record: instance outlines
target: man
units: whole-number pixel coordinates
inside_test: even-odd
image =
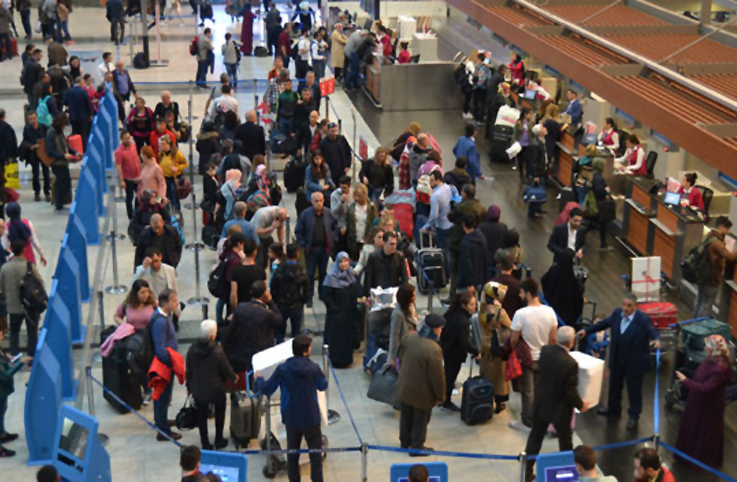
[[[334,122],[328,123],[328,136],[320,142],[319,148],[323,155],[325,162],[330,170],[332,180],[335,185],[338,185],[340,178],[344,175],[349,173],[352,163],[352,152],[349,144],[345,137],[339,133],[339,126]]]
[[[267,35],[267,45],[269,56],[274,55],[275,51],[278,55],[278,44],[281,27],[281,14],[277,8],[275,3],[271,1],[265,20]]]
[[[461,192],[462,201],[454,206],[448,216],[448,220],[453,224],[449,239],[451,259],[450,269],[451,273],[450,278],[450,295],[455,294],[457,286],[457,278],[459,267],[460,243],[465,233],[463,229],[463,219],[470,216],[475,218],[477,225],[484,221],[486,210],[475,197],[476,193],[476,187],[470,184],[466,184],[463,188]]]
[[[257,264],[263,268],[268,269],[269,260],[268,253],[269,248],[274,242],[273,233],[277,232],[278,241],[283,245],[285,237],[285,225],[287,217],[287,212],[286,208],[279,206],[267,206],[258,209],[252,218],[251,223],[260,241],[258,249]]]
[[[725,216],[719,216],[716,221],[715,228],[709,232],[704,242],[710,268],[707,272],[699,274],[697,285],[697,296],[694,304],[693,313],[694,318],[711,316],[712,306],[722,285],[725,260],[731,262],[737,260],[737,251],[730,252],[725,246],[725,238],[732,226],[732,222]]]
[[[157,103],[154,112],[154,118],[158,118],[160,117],[165,118],[168,111],[174,114],[174,119],[177,120],[180,118],[180,114],[179,107],[178,103],[171,100],[171,95],[169,91],[163,91],[161,95],[161,102]]]
[[[299,134],[304,126],[309,123],[309,116],[312,111],[318,110],[318,106],[315,101],[309,88],[305,86],[300,88],[300,96],[295,110],[294,121],[294,130],[295,134]]]
[[[181,258],[182,246],[181,237],[175,228],[165,224],[161,215],[157,213],[152,215],[150,219],[150,225],[145,228],[141,233],[137,241],[135,255],[135,266],[142,264],[148,248],[154,247],[159,249],[162,254],[162,261],[167,264],[176,268]]]
[[[125,198],[127,214],[129,220],[133,219],[135,213],[134,202],[141,175],[141,162],[131,135],[128,131],[123,131],[120,136],[121,143],[115,150],[114,155],[116,168],[121,191],[125,193]]]
[[[284,68],[287,69],[289,68],[289,62],[291,58],[291,50],[292,46],[290,34],[291,34],[292,24],[290,23],[286,23],[283,30],[279,35],[277,43],[277,55],[281,56],[283,63]]]
[[[177,292],[170,289],[166,289],[158,295],[158,308],[153,314],[149,322],[149,329],[151,334],[153,353],[160,362],[172,369],[171,379],[162,391],[158,400],[154,400],[154,414],[155,424],[158,430],[166,434],[175,441],[181,439],[182,435],[171,430],[168,417],[168,408],[171,401],[174,382],[176,378],[173,372],[173,363],[168,348],[176,352],[178,348],[178,342],[172,317],[179,306],[179,302]],[[163,434],[157,433],[157,441],[164,441],[168,440]]]
[[[4,109],[0,109],[0,172],[4,177],[5,165],[15,161],[18,155],[18,141],[14,129],[6,120],[6,113]],[[4,179],[1,180],[0,186],[4,186]]]
[[[311,41],[309,37],[310,31],[308,28],[302,28],[301,35],[297,45],[298,50],[298,54],[295,65],[296,69],[296,77],[299,79],[304,79],[307,73],[310,68],[309,64],[310,58],[310,49]]]
[[[511,259],[505,254],[501,252],[497,252],[495,258],[497,273],[495,277],[491,280],[507,286],[507,291],[501,306],[507,313],[509,317],[513,319],[517,311],[520,307],[521,302],[520,291],[520,281],[512,274],[515,266]]]
[[[22,74],[22,81],[24,92],[27,96],[30,109],[36,109],[38,100],[34,93],[34,88],[41,79],[44,73],[44,69],[41,64],[43,53],[41,49],[35,49],[31,57],[24,67]]]
[[[427,430],[433,408],[445,401],[445,377],[443,363],[443,353],[439,341],[446,320],[441,316],[436,314],[430,314],[424,319],[428,330],[422,334],[415,332],[406,337],[401,345],[400,356],[400,369],[396,389],[396,397],[400,405],[400,444],[402,448],[429,451],[434,449],[425,446]],[[427,456],[427,454],[410,453],[410,457]]]
[[[252,370],[252,357],[257,353],[274,346],[274,333],[281,328],[283,321],[278,309],[273,302],[265,281],[260,280],[253,283],[251,290],[253,297],[251,301],[240,303],[234,313],[232,320],[225,331],[222,338],[222,345],[228,359],[236,373],[248,372]]]
[[[311,70],[307,73],[304,81],[300,81],[299,90],[302,91],[306,88],[310,89],[310,94],[316,105],[315,110],[319,111],[321,104],[321,93],[320,89],[319,82],[316,82],[315,72]]]
[[[225,238],[228,236],[228,232],[231,226],[236,225],[240,226],[242,235],[247,239],[252,240],[258,248],[260,240],[252,223],[244,219],[247,212],[247,204],[242,201],[238,201],[233,205],[234,219],[226,222],[220,234],[220,238]]]
[[[452,193],[450,187],[443,182],[440,170],[435,170],[430,173],[430,185],[434,191],[430,197],[430,204],[431,208],[429,218],[421,230],[424,232],[433,231],[435,235],[438,248],[442,249],[444,254],[445,268],[446,273],[450,273],[450,237],[453,224],[448,220],[448,215],[451,211],[451,207]]]
[[[638,450],[634,456],[634,474],[636,482],[675,482],[675,478],[666,467],[662,465],[657,452],[654,448],[645,447]]]
[[[338,226],[341,238],[346,235],[346,212],[348,207],[353,201],[353,191],[351,187],[351,177],[344,175],[339,178],[339,189],[334,190],[330,196],[330,208],[334,216],[338,222]],[[343,243],[340,243],[339,251],[345,251]]]
[[[214,48],[212,42],[212,32],[210,28],[205,28],[204,32],[198,38],[197,66],[196,79],[197,85],[202,88],[206,88],[206,80],[207,70],[211,63],[211,56],[214,56]]]
[[[232,87],[229,85],[223,85],[221,89],[222,96],[216,98],[211,108],[209,119],[214,122],[218,116],[232,110],[238,116],[238,101],[232,94]]]
[[[374,251],[369,257],[365,268],[364,289],[365,296],[369,298],[371,288],[375,288],[380,287],[384,288],[397,287],[408,281],[408,276],[406,264],[404,256],[397,251],[397,234],[393,232],[386,232],[384,235],[384,244],[382,249]]]
[[[13,14],[11,9],[12,5],[11,3],[10,8],[6,8],[3,0],[0,0],[0,61],[8,60],[12,58],[11,37],[10,39],[11,31],[11,26],[14,26]],[[2,55],[3,50],[6,54]]]
[[[122,98],[125,102],[129,102],[131,94],[135,99],[137,96],[135,86],[129,73],[124,67],[123,61],[118,60],[115,65],[116,67],[113,73],[113,84],[116,91]]]
[[[582,250],[585,244],[585,233],[583,229],[580,229],[583,217],[583,212],[580,208],[575,208],[570,211],[569,222],[555,227],[553,229],[547,245],[548,249],[552,252],[554,256],[553,263],[559,262],[561,256],[565,254],[566,250],[574,250],[576,258],[581,259],[583,254]]]
[[[540,366],[538,362],[542,347],[547,344],[552,345],[556,343],[558,326],[556,314],[552,308],[541,304],[539,297],[539,285],[534,279],[528,278],[520,283],[520,297],[525,301],[527,306],[518,310],[514,316],[511,327],[511,348],[515,350],[521,339],[528,345],[532,361],[532,366],[522,365],[522,373],[519,386],[522,399],[522,407],[521,420],[509,422],[510,427],[517,430],[529,432],[533,427],[535,392]]]
[[[461,156],[456,158],[454,169],[445,173],[443,177],[444,183],[454,186],[459,194],[462,190],[462,187],[466,184],[475,184],[475,180],[470,176],[467,170],[467,161],[465,157]]]
[[[526,157],[526,167],[528,179],[531,183],[539,186],[545,188],[546,183],[548,162],[545,141],[547,130],[542,124],[536,124],[532,129]],[[528,217],[533,218],[537,218],[541,217],[542,211],[542,203],[536,202],[528,202]]]
[[[235,140],[240,140],[243,146],[241,154],[252,161],[257,154],[266,155],[266,142],[265,133],[263,127],[258,124],[256,112],[252,110],[248,110],[245,115],[245,122],[237,127],[235,131]]]
[[[89,94],[85,88],[84,78],[81,76],[75,79],[75,85],[66,93],[64,103],[67,107],[67,111],[72,129],[72,134],[81,136],[83,144],[83,148],[86,150],[89,135],[94,114]]]
[[[298,149],[297,156],[300,157],[312,152],[312,146],[316,135],[319,135],[320,131],[319,118],[319,111],[314,110],[309,113],[308,121],[307,125],[303,125],[298,133]]]
[[[345,77],[346,80],[345,85],[346,89],[358,88],[359,82],[359,65],[360,59],[356,51],[360,44],[366,39],[368,32],[359,28],[357,28],[349,37],[344,50],[345,57],[350,62],[347,62],[348,71]]]
[[[4,295],[6,308],[9,317],[10,335],[10,354],[14,356],[19,353],[19,342],[21,327],[25,321],[27,336],[27,353],[29,357],[35,356],[38,334],[38,323],[40,313],[27,313],[22,303],[20,286],[23,279],[30,267],[32,275],[43,285],[43,280],[35,264],[28,261],[24,255],[26,242],[20,239],[15,239],[10,245],[13,257],[0,268],[0,293]],[[3,222],[3,231],[5,226]]]
[[[477,128],[474,124],[468,123],[465,128],[465,136],[460,136],[453,149],[453,154],[457,157],[465,157],[467,162],[465,167],[468,174],[473,180],[480,179],[484,181],[485,177],[482,173],[480,165],[480,157],[478,149],[475,143],[475,136],[477,132]]]
[[[125,9],[121,0],[108,0],[106,7],[106,17],[110,24],[111,41],[118,45],[122,42],[125,36]]]
[[[417,186],[419,168],[427,161],[427,158],[432,149],[429,145],[429,136],[425,133],[420,133],[417,137],[417,142],[411,151],[409,156],[410,178],[413,186]]]
[[[250,239],[246,239],[244,243],[243,252],[244,257],[241,264],[239,264],[232,270],[231,277],[230,304],[231,309],[235,310],[239,304],[251,301],[253,298],[252,286],[257,281],[266,281],[267,277],[265,269],[256,263],[257,247],[255,243]]]
[[[21,156],[31,165],[32,173],[32,185],[34,193],[34,201],[40,202],[41,183],[40,176],[43,175],[43,190],[46,202],[50,202],[50,174],[49,167],[40,161],[37,151],[41,139],[45,139],[46,132],[46,127],[38,122],[38,117],[35,111],[31,111],[28,115],[27,123],[23,131],[23,140],[21,144]]]
[[[111,73],[115,70],[115,66],[112,61],[112,52],[104,52],[102,58],[103,62],[97,66],[98,70],[100,74],[100,78],[105,79],[107,73]]]
[[[283,90],[278,96],[277,109],[277,125],[280,133],[287,137],[295,136],[295,130],[294,119],[297,107],[297,103],[299,98],[298,94],[292,90],[292,80],[288,78],[288,73],[283,73],[284,77],[281,83]]]
[[[299,334],[292,341],[293,356],[277,367],[273,375],[266,381],[261,377],[256,377],[256,388],[269,397],[280,387],[282,396],[281,413],[287,432],[287,450],[296,450],[300,448],[303,436],[309,449],[322,449],[321,419],[316,390],[325,391],[328,385],[327,380],[320,367],[309,359],[311,352],[312,340],[309,335]],[[323,482],[322,453],[310,453],[310,479],[314,482]],[[299,454],[289,454],[287,458],[288,462],[288,476],[290,481],[300,481]]]
[[[424,465],[416,464],[410,467],[408,477],[408,482],[429,482],[429,474],[427,469]]]
[[[460,247],[459,267],[457,284],[457,288],[463,290],[474,289],[478,290],[488,279],[488,250],[485,236],[477,229],[477,221],[473,215],[468,215],[463,220],[463,229],[465,234],[461,240]]]
[[[573,451],[575,466],[579,476],[579,482],[617,482],[617,479],[613,476],[604,476],[597,471],[596,464],[596,456],[594,451],[591,447],[584,445],[578,445]]]
[[[163,256],[160,249],[153,247],[146,250],[145,257],[141,265],[137,266],[135,272],[132,283],[139,279],[145,280],[149,285],[150,290],[154,297],[156,298],[167,289],[178,292],[178,283],[176,269],[172,266],[162,262]],[[175,313],[179,313],[179,307],[176,308]]]
[[[567,92],[566,96],[569,102],[569,103],[564,113],[570,115],[571,119],[570,124],[575,126],[581,123],[583,112],[581,104],[576,91],[569,89]]]
[[[220,478],[212,473],[204,474],[200,473],[201,453],[200,447],[193,445],[183,447],[180,453],[180,466],[182,470],[182,475],[181,482],[219,482]]]
[[[574,348],[576,333],[571,326],[563,326],[557,330],[557,345],[542,346],[539,362],[539,374],[535,392],[535,399],[532,431],[529,434],[525,451],[528,457],[539,453],[549,425],[553,425],[557,433],[560,452],[573,450],[571,422],[575,408],[586,413],[591,402],[582,400],[578,392],[578,363],[568,353]],[[527,460],[525,479],[530,482],[535,479],[533,475],[534,460]]]
[[[650,366],[650,348],[660,349],[659,333],[652,325],[650,317],[637,309],[637,296],[631,293],[624,295],[621,308],[617,308],[609,317],[579,332],[579,338],[611,328],[611,334],[609,352],[609,366],[610,370],[609,381],[608,407],[599,409],[597,414],[615,418],[621,415],[621,401],[623,385],[626,381],[629,400],[628,421],[626,428],[630,430],[636,429],[642,408],[642,385],[644,376]]]
[[[176,136],[166,125],[166,118],[160,117],[156,119],[156,127],[154,131],[152,131],[149,137],[149,144],[154,152],[154,158],[158,160],[159,139],[167,134],[175,147],[177,145]]]
[[[306,259],[307,274],[310,284],[308,299],[306,306],[311,309],[314,292],[314,285],[315,271],[318,271],[318,295],[322,300],[322,286],[327,270],[327,265],[332,248],[336,245],[338,238],[337,221],[330,210],[324,210],[324,197],[321,192],[312,193],[312,206],[304,210],[299,216],[295,232],[295,236],[299,245],[303,248]]]
[[[305,271],[299,262],[299,245],[294,242],[286,246],[286,262],[278,266],[271,279],[271,290],[276,304],[279,308],[284,321],[284,329],[276,334],[277,343],[283,342],[286,332],[286,322],[291,321],[291,337],[295,337],[302,331],[304,311],[303,306],[307,302],[310,285]]]
[[[222,92],[222,87],[226,85],[230,85],[230,79],[227,73],[222,73],[220,76],[220,85],[214,86],[211,90],[205,105],[204,116],[206,119],[209,115],[210,110],[210,106],[215,99],[221,96]]]

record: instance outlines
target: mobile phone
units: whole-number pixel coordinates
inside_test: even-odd
[[[13,364],[14,364],[21,359],[22,355],[22,354],[18,353],[20,354],[18,354],[11,358],[10,363]]]

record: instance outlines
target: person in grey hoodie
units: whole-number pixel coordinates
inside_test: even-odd
[[[232,40],[232,35],[229,33],[225,33],[225,42],[222,47],[221,50],[224,65],[229,78],[231,87],[235,87],[237,80],[239,63],[238,50],[239,46]]]
[[[198,63],[196,77],[196,82],[199,87],[206,88],[206,81],[207,69],[211,65],[214,58],[212,39],[212,32],[210,28],[205,28],[204,32],[198,38],[198,50],[197,61]]]
[[[573,451],[575,466],[578,473],[580,482],[617,482],[617,479],[613,476],[607,476],[603,475],[597,471],[596,462],[596,456],[594,451],[591,447],[584,445],[578,445]]]

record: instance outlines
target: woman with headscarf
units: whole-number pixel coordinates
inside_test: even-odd
[[[480,223],[477,229],[485,236],[487,245],[487,258],[491,263],[495,258],[496,252],[501,246],[504,238],[509,229],[505,223],[500,222],[501,211],[500,207],[496,205],[492,205],[488,209],[484,222]]]
[[[226,172],[225,181],[221,187],[220,191],[223,197],[222,202],[223,224],[233,218],[233,205],[238,198],[236,193],[240,187],[241,171],[236,169],[233,169]]]
[[[339,368],[347,368],[353,363],[353,357],[355,326],[355,321],[357,314],[357,299],[358,287],[355,274],[350,265],[350,258],[346,252],[339,252],[323,283],[323,296],[327,311],[325,321],[324,339],[329,348],[330,358],[334,367]]]
[[[9,220],[7,224],[7,228],[2,238],[2,247],[9,252],[11,243],[17,240],[22,240],[25,244],[24,257],[29,261],[35,264],[36,260],[34,254],[33,249],[37,250],[42,265],[46,266],[47,262],[40,243],[36,235],[33,225],[30,220],[21,218],[21,206],[16,202],[11,202],[6,205],[6,213]]]
[[[690,379],[677,370],[676,375],[688,393],[676,444],[677,449],[711,467],[721,467],[723,459],[724,420],[725,404],[725,391],[732,378],[732,356],[726,341],[721,335],[712,335],[704,339],[706,356]]]
[[[505,402],[509,399],[510,386],[504,377],[506,363],[502,356],[502,348],[511,334],[511,321],[510,317],[502,306],[508,289],[506,285],[491,280],[485,284],[482,290],[479,312],[479,324],[481,329],[482,353],[480,372],[481,376],[491,381],[494,387],[495,413],[499,413],[506,408]]]
[[[551,267],[541,279],[541,284],[545,299],[549,305],[566,325],[573,326],[577,332],[580,328],[579,323],[584,303],[584,290],[577,280],[574,271],[574,264],[575,252],[571,250],[566,250]]]
[[[243,6],[242,13],[241,42],[241,47],[240,49],[243,55],[250,56],[252,55],[253,45],[253,27],[254,19],[256,19],[256,15],[252,11],[251,3],[248,2]]]
[[[515,229],[511,229],[503,236],[501,245],[499,249],[514,265],[515,275],[520,280],[520,275],[521,265],[524,260],[524,251],[520,244],[520,237],[519,232]]]

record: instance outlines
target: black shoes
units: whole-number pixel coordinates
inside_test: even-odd
[[[628,430],[633,430],[637,428],[638,424],[638,420],[636,419],[629,419],[627,423],[626,428]]]
[[[497,403],[494,412],[495,414],[499,414],[500,413],[506,409],[506,404],[504,403]]]
[[[426,457],[431,455],[432,454],[422,453],[410,453],[409,456],[412,457]],[[423,446],[416,450],[431,451],[429,452],[434,451],[434,449],[426,446]]]
[[[216,440],[214,445],[217,450],[220,450],[228,446],[228,440],[226,439],[218,439],[220,440]]]
[[[620,417],[620,412],[614,411],[608,408],[602,408],[597,411],[597,415],[613,418]]]
[[[447,402],[441,405],[442,410],[443,409],[450,412],[460,412],[461,410],[458,406],[451,402]]]
[[[180,433],[174,432],[173,431],[167,435],[174,440],[179,440],[183,437]],[[168,441],[169,439],[160,433],[158,433],[156,439],[157,437],[157,441]]]

